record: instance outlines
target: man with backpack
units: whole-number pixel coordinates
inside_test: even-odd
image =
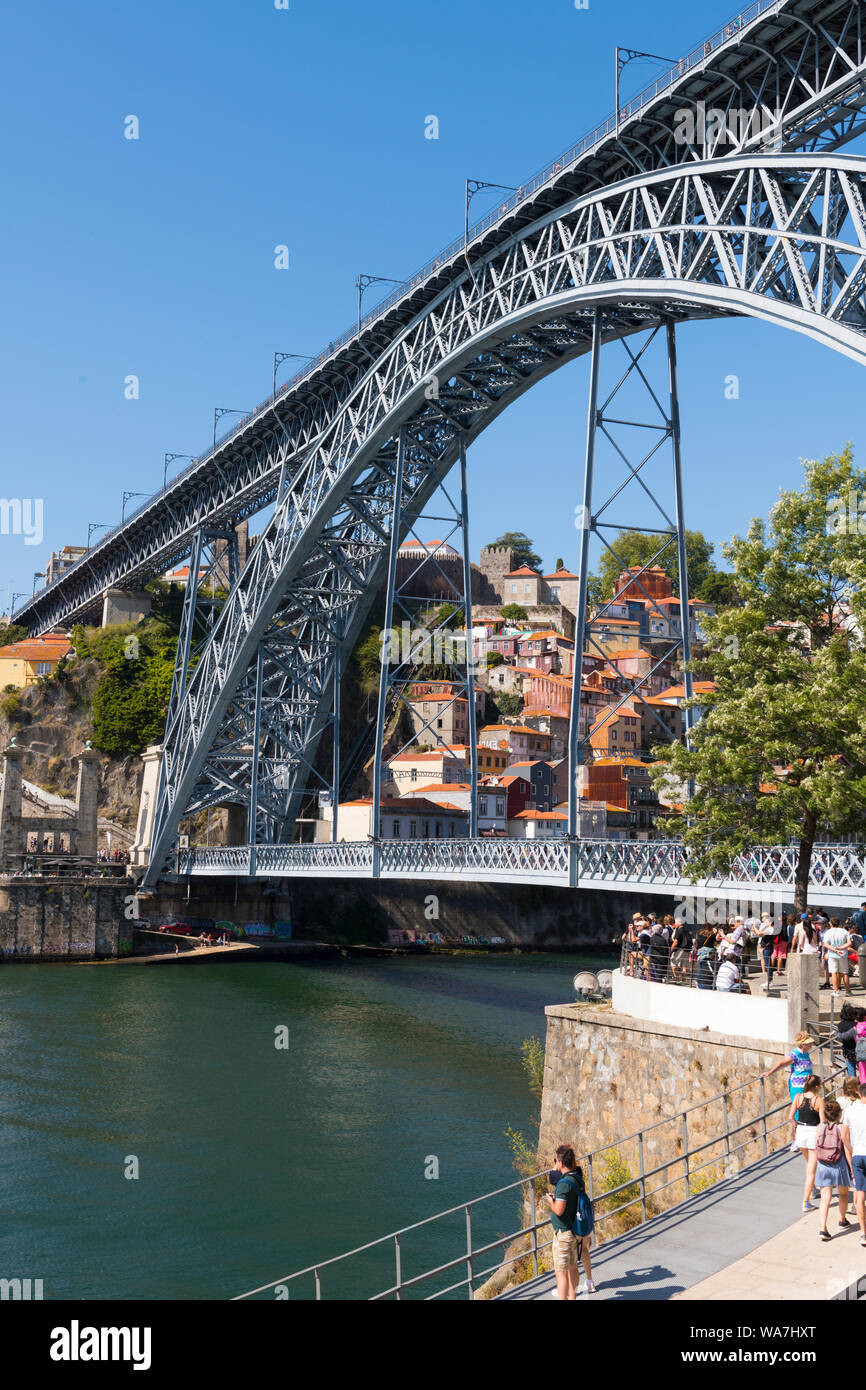
[[[593,1226],[592,1205],[586,1193],[582,1175],[573,1150],[569,1145],[562,1145],[557,1149],[555,1166],[550,1175],[551,1184],[556,1179],[554,1194],[547,1193],[546,1198],[551,1212],[553,1263],[557,1287],[556,1297],[564,1301],[575,1301],[578,1289],[578,1256],[584,1255],[583,1244],[591,1233]],[[596,1292],[591,1277],[591,1269],[587,1253],[584,1257],[584,1265],[587,1271],[587,1292]]]

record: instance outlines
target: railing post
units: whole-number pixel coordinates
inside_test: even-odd
[[[591,1152],[587,1157],[587,1192],[590,1200],[594,1200],[594,1178],[593,1155]]]
[[[317,1266],[314,1271],[315,1275],[316,1301],[322,1301],[321,1280],[320,1270]]]
[[[530,1179],[530,1196],[531,1240],[533,1277],[537,1277],[539,1272],[538,1265],[538,1243],[536,1197],[534,1180]]]
[[[402,1284],[401,1253],[400,1236],[398,1232],[394,1237],[395,1247],[396,1289],[396,1297],[397,1301],[402,1301]]]
[[[685,1186],[685,1194],[687,1198],[691,1196],[689,1166],[689,1140],[688,1131],[687,1112],[682,1112],[682,1135],[683,1151]]]
[[[727,1092],[722,1096],[725,1151],[725,1177],[730,1177],[730,1168],[731,1152],[729,1123],[728,1100]]]
[[[639,1162],[639,1183],[641,1210],[641,1218],[642,1222],[646,1222],[646,1194],[645,1171],[643,1131],[639,1131],[637,1138]]]
[[[472,1247],[471,1209],[468,1203],[465,1208],[466,1216],[467,1266],[467,1277],[468,1297],[471,1302],[474,1296],[473,1289],[473,1270]]]
[[[768,1149],[767,1118],[766,1089],[766,1083],[763,1074],[760,1079],[760,1095],[762,1126],[762,1143],[763,1157],[767,1157]]]

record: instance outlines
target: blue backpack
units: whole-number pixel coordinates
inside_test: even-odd
[[[577,1204],[572,1229],[576,1237],[583,1238],[591,1235],[594,1230],[594,1213],[593,1204],[586,1191],[583,1179],[569,1173],[566,1178],[577,1192]]]

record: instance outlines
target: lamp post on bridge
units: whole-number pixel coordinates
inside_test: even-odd
[[[469,226],[469,214],[471,200],[476,194],[485,190],[492,189],[505,191],[518,192],[516,187],[503,185],[495,183],[473,179],[465,179],[464,229],[464,254],[468,254]]]
[[[13,591],[11,597],[10,617],[13,617],[15,612],[16,600],[21,597],[27,597],[26,591]]]
[[[214,408],[214,415],[213,438],[213,448],[216,449],[216,429],[218,420],[224,416],[230,414],[235,414],[243,417],[251,413],[247,411],[228,408]]]
[[[92,522],[88,524],[87,545],[87,549],[90,549],[91,538],[93,531],[100,529],[111,530],[111,524],[95,523]]]
[[[615,130],[617,140],[619,136],[620,106],[620,80],[623,69],[633,60],[644,59],[675,65],[678,60],[627,48],[616,46],[615,73]]]
[[[125,520],[125,508],[128,501],[134,497],[146,497],[148,494],[136,491],[123,491],[122,510],[122,516],[121,518],[122,524]]]
[[[358,333],[360,337],[362,316],[362,300],[367,288],[375,283],[389,283],[395,285],[401,285],[404,281],[364,273],[360,273],[355,284],[358,291]]]
[[[40,578],[45,578],[45,572],[40,572],[36,571],[38,572],[34,572],[33,579],[33,589],[31,597],[35,594],[36,590],[37,582]]]
[[[296,359],[310,361],[314,360],[313,355],[300,354],[296,353],[274,352],[273,375],[273,396],[276,396],[277,385],[276,385],[278,365],[287,360]]]
[[[167,470],[170,463],[179,460],[194,461],[194,456],[189,456],[178,453],[165,452],[164,458],[163,494],[167,487]]]

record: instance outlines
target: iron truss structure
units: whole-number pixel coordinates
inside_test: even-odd
[[[465,543],[465,454],[479,433],[539,380],[588,351],[593,360],[582,530],[584,584],[587,537],[601,526],[592,494],[594,439],[608,421],[597,381],[602,347],[632,339],[659,331],[666,341],[670,394],[659,406],[663,438],[673,446],[675,498],[667,532],[680,551],[681,599],[687,604],[675,373],[676,328],[685,321],[727,315],[753,316],[808,334],[858,360],[866,360],[866,163],[834,152],[864,128],[866,62],[862,32],[866,0],[755,0],[733,23],[678,63],[648,91],[513,195],[466,238],[455,242],[166,488],[15,616],[39,632],[91,609],[109,586],[131,587],[191,553],[224,546],[237,522],[271,504],[274,511],[218,613],[190,595],[167,725],[147,884],[155,882],[168,862],[183,817],[226,802],[245,808],[249,843],[240,853],[245,873],[268,875],[274,854],[289,849],[300,806],[317,781],[316,752],[324,730],[338,730],[340,674],[383,583],[392,596],[394,555],[459,459]],[[571,746],[571,882],[581,870],[574,842],[576,747]],[[387,873],[387,848],[374,834],[374,865]],[[642,474],[649,457],[625,460],[633,476]],[[200,856],[183,861],[191,872],[208,872]],[[337,757],[329,793],[339,799]],[[761,113],[757,124],[739,118],[748,111]],[[380,694],[378,764],[384,714]],[[579,608],[581,651],[585,604]]]
[[[681,321],[715,314],[749,314],[808,334],[859,360],[866,360],[866,162],[837,155],[752,155],[637,177],[557,209],[469,270],[388,347],[297,468],[283,468],[274,514],[218,617],[166,732],[163,780],[157,812],[153,864],[165,862],[182,814],[227,800],[249,805],[251,827],[262,814],[266,842],[288,838],[329,703],[337,654],[348,655],[386,572],[392,523],[399,516],[405,534],[466,446],[532,384],[596,344],[626,338],[663,320],[669,332]],[[271,740],[263,762],[256,730]]]
[[[360,322],[335,341],[154,497],[150,498],[52,584],[28,599],[15,616],[36,635],[96,611],[109,587],[133,588],[183,561],[191,553],[196,533],[205,526],[222,532],[274,503],[283,470],[301,470],[307,453],[375,372],[384,354],[460,280],[469,264],[480,264],[516,242],[543,219],[587,195],[676,166],[764,150],[817,152],[835,150],[864,130],[864,16],[866,0],[753,0],[733,19],[662,73],[647,89],[527,181],[478,224],[439,253]],[[695,113],[695,130],[683,129],[682,113]],[[721,111],[723,122],[702,118]],[[743,113],[755,113],[759,121],[743,120]]]
[[[693,882],[689,877],[690,851],[678,842],[625,842],[584,840],[572,846],[565,837],[547,841],[492,840],[384,841],[378,849],[371,843],[287,844],[258,847],[259,872],[275,878],[302,876],[372,877],[378,872],[373,860],[379,855],[378,876],[385,878],[450,879],[567,885],[574,879],[572,861],[576,859],[579,884],[615,891],[647,891],[684,899],[701,897],[781,907],[793,902],[798,854],[797,846],[763,847],[735,856],[727,873]],[[866,857],[861,846],[823,845],[815,848],[811,867],[810,897],[855,909],[866,893]],[[180,853],[179,868],[184,875],[247,876],[252,870],[252,846],[223,849],[198,849]]]

